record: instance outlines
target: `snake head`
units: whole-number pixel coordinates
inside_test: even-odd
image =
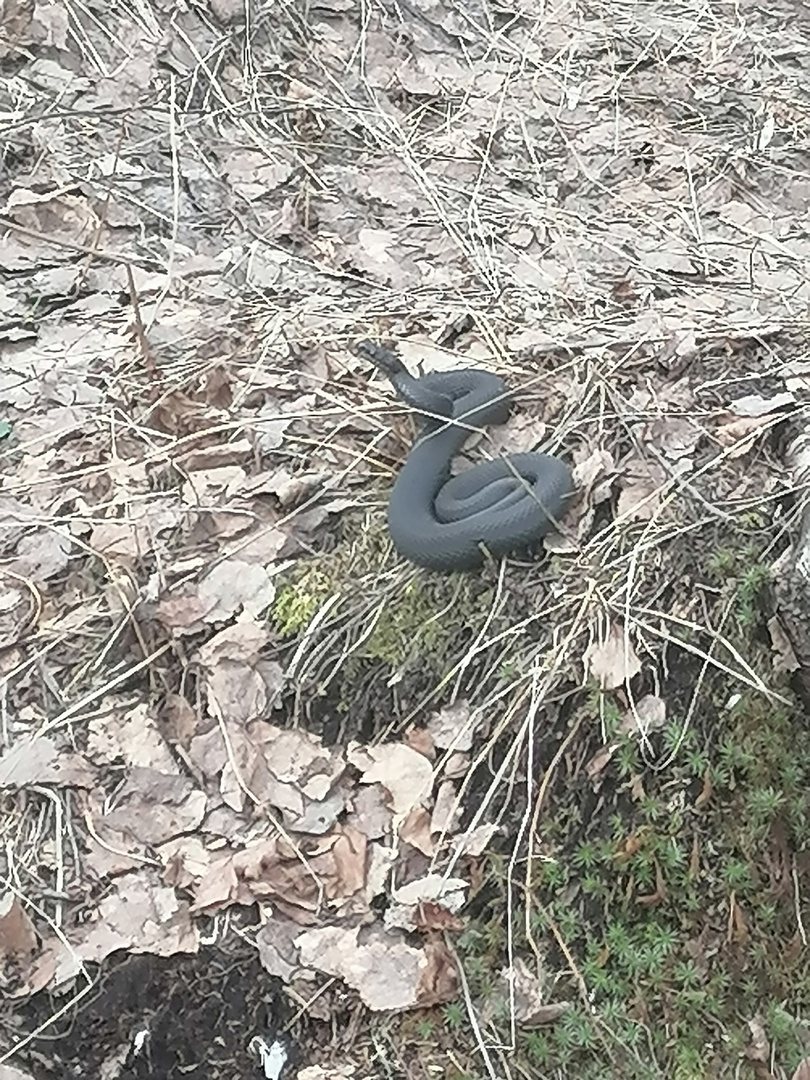
[[[407,370],[401,360],[394,351],[368,339],[364,339],[356,343],[355,351],[369,360],[390,379],[407,374]]]

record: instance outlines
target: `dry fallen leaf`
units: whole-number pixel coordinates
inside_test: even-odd
[[[29,978],[32,960],[39,948],[39,939],[34,926],[18,897],[10,891],[0,896],[0,992],[4,994],[14,994]]]
[[[767,626],[771,641],[771,647],[773,654],[774,671],[791,673],[797,671],[800,665],[791,642],[778,616],[772,616],[768,621]]]
[[[22,576],[41,584],[60,574],[66,569],[73,544],[72,538],[54,529],[41,529],[30,533],[21,539],[17,546],[16,557],[10,565],[10,569]]]
[[[45,736],[30,736],[19,739],[0,758],[0,788],[20,788],[35,784],[50,784],[69,787],[93,787],[96,782],[96,773],[92,765],[79,754],[63,749],[58,749],[54,741]]]
[[[247,845],[244,849],[227,850],[215,853],[208,872],[196,886],[193,910],[212,912],[234,904],[250,905],[257,900],[272,898],[281,910],[297,921],[309,922],[323,900],[338,910],[354,902],[364,888],[366,873],[366,838],[346,825],[337,827],[330,833],[308,841],[305,848],[294,849],[287,842],[276,837]]]
[[[455,970],[450,955],[429,943],[421,948],[414,947],[395,933],[384,933],[378,925],[364,928],[323,927],[304,932],[296,940],[302,964],[316,970],[341,978],[352,988],[357,990],[363,1003],[372,1011],[395,1011],[426,1006],[451,999],[455,993]]]
[[[436,746],[440,749],[466,752],[472,750],[474,733],[477,723],[472,722],[469,704],[465,700],[460,700],[442,709],[428,720],[427,729],[430,733]]]
[[[617,623],[612,623],[607,638],[600,642],[594,642],[588,647],[583,658],[588,675],[596,680],[601,689],[610,690],[618,688],[636,676],[641,671],[641,663],[636,654],[629,636],[625,635],[624,625]]]
[[[351,745],[347,756],[349,761],[361,771],[363,784],[380,783],[391,795],[393,812],[397,817],[406,815],[411,809],[420,805],[430,796],[433,785],[433,768],[431,762],[420,753],[401,743],[394,743],[378,746],[360,747],[356,744]]]
[[[35,1080],[35,1078],[29,1073],[9,1065],[0,1065],[0,1080]]]
[[[400,839],[415,848],[430,859],[435,854],[435,844],[431,835],[431,816],[427,809],[421,806],[412,808],[401,822],[398,830]]]
[[[727,457],[734,458],[744,455],[753,447],[758,435],[773,424],[773,419],[769,414],[749,417],[738,417],[720,425],[715,430],[716,438],[721,445],[730,449]]]
[[[391,902],[384,915],[384,924],[387,928],[396,927],[406,930],[416,929],[424,923],[423,905],[432,905],[450,915],[455,915],[463,908],[469,883],[460,878],[446,878],[438,874],[428,874],[423,877],[393,889],[391,895]],[[434,911],[434,917],[438,922],[438,917]]]
[[[178,899],[174,889],[161,884],[150,872],[141,871],[116,878],[90,918],[73,932],[71,941],[79,957],[85,961],[99,962],[117,950],[126,949],[134,953],[149,953],[160,956],[168,956],[177,953],[197,953],[199,946],[199,932],[191,920],[187,902]]]
[[[462,807],[457,798],[456,787],[451,781],[447,780],[441,783],[436,794],[435,801],[430,823],[430,833],[446,841],[447,836],[455,831],[462,813]]]
[[[499,830],[499,826],[495,824],[486,824],[467,830],[453,841],[452,848],[454,859],[462,855],[466,855],[476,858],[483,854],[493,836]]]
[[[645,737],[652,731],[660,730],[664,726],[666,719],[666,702],[656,695],[649,694],[637,701],[632,701],[620,726],[621,733],[631,735],[640,733]]]
[[[363,785],[351,793],[351,809],[346,819],[348,823],[362,832],[371,840],[378,839],[390,833],[393,814],[387,803],[387,794],[382,785]]]
[[[300,926],[292,920],[275,913],[264,924],[254,939],[262,966],[271,975],[289,983],[299,968],[298,955],[295,940],[301,931]]]
[[[222,560],[200,583],[198,594],[205,621],[210,623],[225,622],[241,610],[247,619],[255,619],[270,606],[275,596],[275,585],[271,576],[263,566],[233,558]]]
[[[793,393],[785,391],[766,398],[758,394],[751,394],[734,400],[729,403],[729,411],[739,417],[760,417],[795,405],[797,399]]]
[[[327,1069],[317,1065],[306,1067],[298,1071],[296,1080],[355,1080],[357,1073],[357,1067],[350,1064],[330,1064]]]
[[[751,1038],[745,1053],[746,1057],[750,1060],[764,1064],[767,1064],[770,1058],[770,1046],[765,1029],[763,1018],[757,1013],[748,1023]]]
[[[108,698],[102,701],[102,715],[94,718],[87,723],[87,757],[96,764],[111,764],[122,761],[129,765],[141,766],[165,773],[179,773],[179,768],[154,719],[150,714],[148,705],[144,702],[127,709],[127,703]]]
[[[152,845],[163,843],[179,835],[191,832],[201,824],[206,810],[206,797],[188,777],[176,773],[168,774],[148,767],[132,766],[124,784],[118,791],[113,801],[113,807],[105,816],[105,824],[110,828],[122,831],[145,844]]]
[[[525,962],[520,957],[516,957],[512,967],[504,969],[500,972],[498,997],[513,1008],[516,1022],[522,1028],[533,1028],[554,1022],[572,1007],[570,1002],[549,1002],[546,980],[533,973]]]

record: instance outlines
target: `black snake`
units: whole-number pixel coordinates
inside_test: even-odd
[[[530,547],[555,526],[573,494],[572,470],[558,458],[538,452],[520,453],[481,463],[451,479],[450,464],[471,432],[488,424],[504,424],[509,414],[511,396],[502,378],[475,367],[413,377],[395,353],[374,343],[363,340],[356,348],[387,376],[399,397],[423,416],[423,427],[395,481],[388,509],[388,528],[394,544],[401,555],[417,565],[433,570],[452,571],[476,568],[487,555],[499,556]]]

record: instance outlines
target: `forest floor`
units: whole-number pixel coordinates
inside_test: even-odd
[[[0,1080],[493,1078],[809,1080],[810,1074],[810,752],[800,670],[772,588],[798,530],[803,496],[785,453],[810,397],[810,7],[795,0],[675,3],[290,0],[279,4],[0,0]],[[469,439],[471,459],[541,447],[572,464],[578,496],[542,552],[457,575],[429,574],[403,563],[386,536],[386,500],[414,433],[413,419],[354,347],[360,337],[391,342],[414,372],[480,366],[502,373],[517,398],[509,423]]]

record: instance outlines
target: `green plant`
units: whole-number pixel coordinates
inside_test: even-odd
[[[456,1001],[451,1001],[444,1006],[444,1020],[447,1027],[454,1029],[460,1028],[466,1022],[466,1014],[463,1005]]]

